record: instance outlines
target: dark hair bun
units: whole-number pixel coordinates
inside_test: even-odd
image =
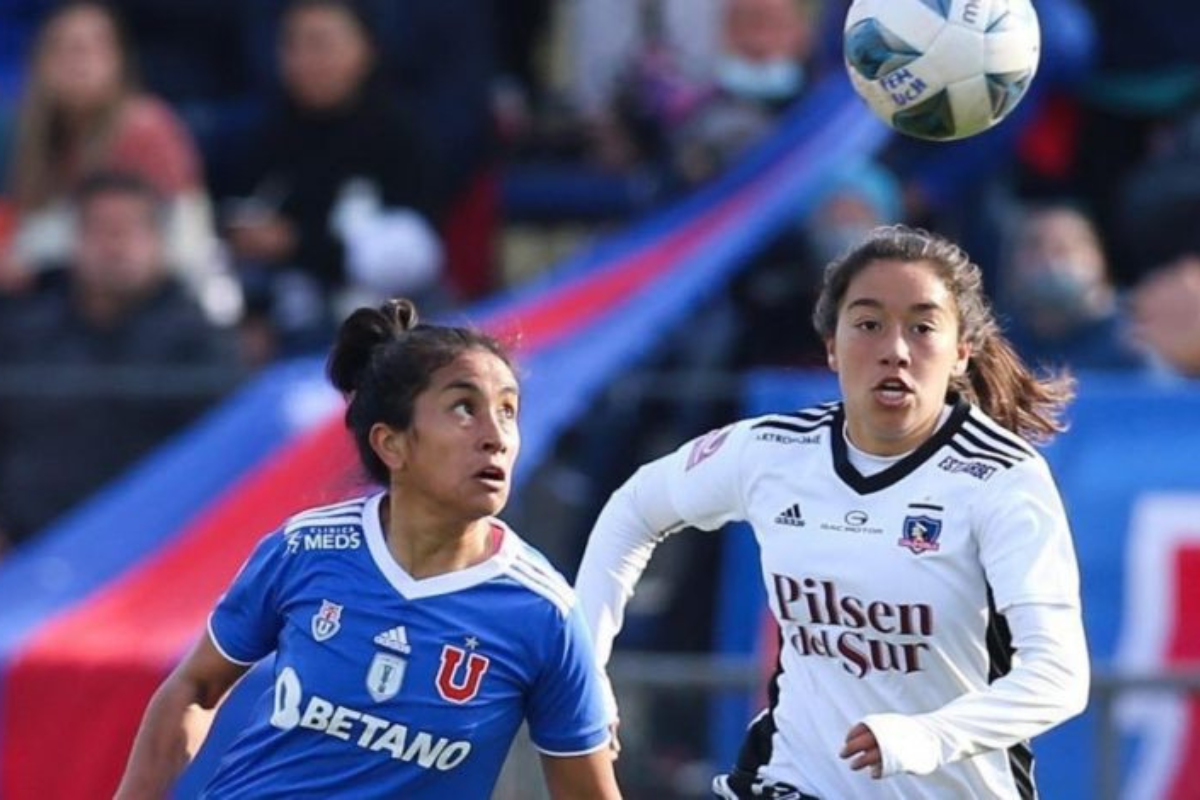
[[[380,311],[391,322],[396,336],[417,326],[419,319],[415,304],[407,298],[394,298],[385,302]]]
[[[405,298],[396,298],[386,301],[380,308],[361,308],[355,311],[341,324],[327,362],[327,373],[332,385],[344,394],[353,393],[361,384],[363,375],[370,367],[373,354],[378,347],[399,338],[418,324],[418,315],[415,303]]]

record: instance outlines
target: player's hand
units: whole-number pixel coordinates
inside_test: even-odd
[[[871,730],[865,724],[857,723],[850,730],[846,737],[844,746],[839,755],[842,759],[851,759],[849,765],[851,769],[857,771],[868,768],[872,777],[876,779],[881,778],[882,764],[882,755],[877,741]]]

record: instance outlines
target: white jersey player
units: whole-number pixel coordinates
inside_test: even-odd
[[[753,722],[734,771],[713,781],[717,795],[730,798],[1035,798],[1030,738],[1083,710],[1088,692],[1088,661],[1080,614],[1077,567],[1069,527],[1047,463],[1026,441],[1058,431],[1055,414],[1071,393],[1068,379],[1033,377],[1002,339],[981,294],[979,271],[955,245],[922,231],[886,227],[829,269],[814,319],[828,346],[830,366],[838,373],[844,400],[791,414],[769,415],[717,430],[640,469],[608,502],[592,533],[576,585],[602,664],[606,662],[629,596],[661,537],[686,526],[712,530],[734,520],[750,522],[760,547],[763,581],[783,641],[769,707]]]

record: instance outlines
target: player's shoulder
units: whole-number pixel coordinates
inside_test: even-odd
[[[1030,442],[1001,425],[974,405],[970,405],[945,442],[945,448],[936,465],[941,471],[974,479],[980,483],[987,483],[1006,476],[1010,479],[1032,473],[1041,474],[1049,471],[1044,458]]]
[[[335,551],[356,550],[364,545],[364,525],[363,512],[371,496],[360,496],[333,503],[308,508],[290,516],[276,532],[280,541],[278,545],[290,553],[314,551]]]
[[[553,607],[559,616],[566,617],[575,605],[576,597],[571,585],[540,551],[522,539],[509,528],[505,527],[506,544],[506,557],[504,561],[504,575],[518,588],[532,597]]]
[[[835,427],[835,422],[840,416],[841,404],[837,402],[828,402],[803,408],[794,411],[770,413],[743,420],[742,424],[750,441],[768,446],[804,446],[818,444],[826,440]]]

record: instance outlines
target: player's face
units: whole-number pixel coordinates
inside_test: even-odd
[[[432,515],[470,521],[500,512],[507,500],[520,443],[517,416],[520,399],[516,380],[510,368],[496,355],[481,349],[471,349],[434,373],[430,386],[416,398],[412,427],[405,435],[405,459],[392,482],[412,502],[424,504]]]
[[[852,279],[840,304],[835,336],[827,342],[830,366],[839,375],[851,441],[859,448],[878,455],[896,455],[913,449],[932,434],[952,376],[965,370],[970,349],[960,342],[955,299],[929,263],[885,260],[867,265]]]

